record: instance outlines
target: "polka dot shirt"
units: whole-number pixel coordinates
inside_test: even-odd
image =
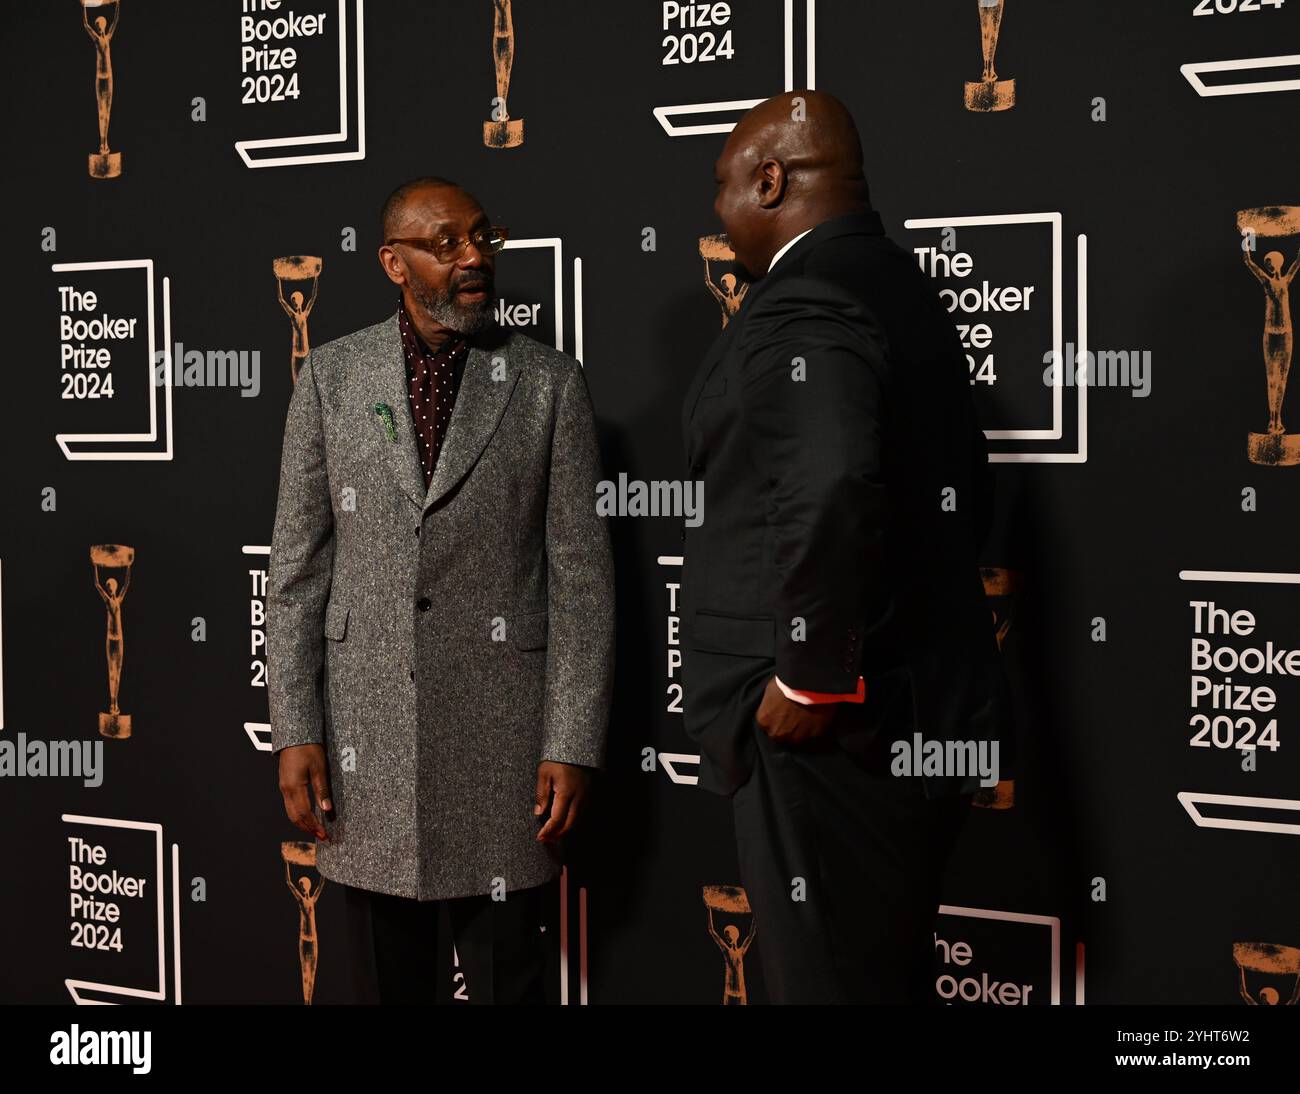
[[[399,296],[399,325],[405,361],[411,417],[414,424],[421,466],[427,487],[431,482],[441,446],[446,434],[456,394],[455,366],[467,351],[467,342],[463,336],[453,334],[438,352],[431,352],[414,327]]]

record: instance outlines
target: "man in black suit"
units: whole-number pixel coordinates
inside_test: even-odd
[[[732,797],[741,877],[754,911],[768,997],[779,1002],[933,1002],[933,928],[943,870],[982,776],[972,763],[957,771],[954,757],[923,775],[893,773],[899,742],[970,742],[969,749],[996,741],[1004,703],[995,638],[978,568],[978,553],[991,519],[991,483],[985,438],[976,420],[965,355],[952,322],[913,258],[888,239],[869,201],[857,129],[844,106],[826,93],[798,90],[764,101],[737,124],[716,164],[716,210],[750,286],[741,308],[710,349],[686,395],[682,419],[691,479],[704,481],[708,517],[686,533],[682,592],[685,729],[701,746],[701,786]]]

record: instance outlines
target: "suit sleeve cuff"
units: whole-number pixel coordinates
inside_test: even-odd
[[[846,702],[863,703],[865,696],[865,679],[860,675],[855,693],[831,693],[799,690],[790,688],[778,677],[774,677],[775,681],[785,696],[793,701],[806,705],[834,702]]]

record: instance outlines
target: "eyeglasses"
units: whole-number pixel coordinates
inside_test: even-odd
[[[510,232],[506,227],[490,226],[475,230],[469,237],[445,236],[430,238],[395,238],[387,240],[385,245],[404,244],[428,251],[441,263],[449,263],[459,258],[471,240],[482,255],[495,255],[503,249]]]

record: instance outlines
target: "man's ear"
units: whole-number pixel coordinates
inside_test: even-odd
[[[393,249],[385,245],[380,247],[378,251],[378,258],[382,269],[391,282],[398,285],[404,284],[406,280],[402,257]]]
[[[787,179],[784,167],[778,160],[769,158],[760,162],[757,167],[757,196],[759,206],[766,209],[775,207],[783,199]]]

